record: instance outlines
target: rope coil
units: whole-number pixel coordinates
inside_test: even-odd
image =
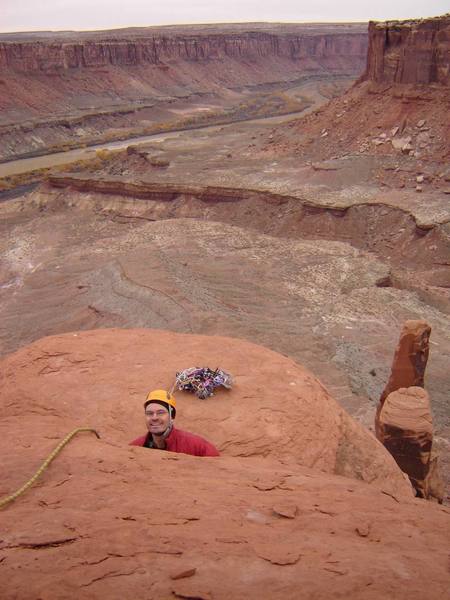
[[[56,447],[42,464],[36,472],[26,483],[13,493],[0,499],[0,510],[8,504],[15,500],[34,484],[39,477],[67,444],[69,443],[74,436],[81,432],[93,432],[100,440],[100,436],[96,430],[92,428],[76,428],[69,433]]]

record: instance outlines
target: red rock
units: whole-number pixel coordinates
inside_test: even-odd
[[[394,357],[389,380],[380,398],[375,417],[375,426],[376,436],[392,454],[402,470],[408,475],[419,496],[426,498],[435,498],[441,502],[444,495],[443,486],[439,477],[436,457],[431,472],[430,470],[433,435],[431,413],[428,396],[424,391],[420,392],[417,388],[423,388],[425,371],[429,352],[429,338],[432,328],[424,321],[405,321]],[[384,406],[389,397],[389,405]],[[398,391],[397,395],[392,393]]]
[[[171,580],[177,580],[191,577],[196,574],[197,569],[195,567],[193,568],[187,569],[180,571],[178,571],[170,575]]]
[[[432,447],[428,474],[426,482],[428,496],[427,499],[436,500],[439,502],[443,502],[446,495],[445,485],[441,475],[442,470],[439,467],[439,456]],[[441,457],[440,456],[442,462],[442,455]]]
[[[368,537],[368,536],[370,532],[371,528],[370,524],[364,524],[357,526],[355,529],[356,533],[361,537]]]
[[[433,436],[433,429],[429,397],[426,391],[418,386],[408,388],[401,388],[389,394],[384,403],[379,415],[378,427],[380,440],[391,453],[399,466],[409,477],[419,496],[427,499],[430,494],[428,488],[427,481],[430,465]]]
[[[367,139],[373,135],[374,127],[386,131],[392,130],[391,136],[401,136],[400,142],[395,137],[390,143],[377,145],[377,155],[397,154],[417,157],[432,159],[442,164],[449,150],[449,132],[448,103],[450,80],[450,18],[449,14],[429,19],[369,23],[369,44],[366,70],[357,83],[346,91],[344,95],[332,100],[322,108],[289,125],[297,130],[302,139],[311,139],[315,142],[306,150],[297,142],[291,142],[294,151],[306,158],[326,159],[343,151],[363,153],[368,150]],[[283,131],[288,127],[280,124],[276,129],[277,138],[283,139]],[[329,128],[331,122],[333,127],[328,138],[322,139],[319,133]],[[422,136],[427,132],[416,124],[424,122],[433,136]],[[406,138],[411,138],[410,143],[406,143]]]
[[[0,495],[10,492],[26,480],[66,430],[82,423],[99,427],[103,438],[81,433],[63,450],[37,484],[3,511],[0,556],[2,572],[2,600],[106,598],[197,598],[223,600],[231,598],[300,600],[351,597],[363,600],[386,597],[409,600],[412,588],[418,598],[443,599],[450,584],[447,547],[450,534],[450,515],[447,508],[419,501],[406,493],[395,495],[374,485],[325,472],[333,469],[336,430],[345,422],[351,439],[357,431],[336,407],[318,381],[291,360],[241,340],[140,330],[102,330],[44,338],[1,362],[2,419],[0,423],[0,448],[3,459]],[[128,446],[127,441],[142,429],[142,400],[149,387],[168,384],[175,368],[206,359],[227,368],[236,376],[235,387],[204,402],[189,394],[178,394],[180,425],[198,431],[220,445],[224,455],[211,459],[169,453]],[[376,441],[369,448],[380,469],[393,460]],[[272,508],[297,505],[299,511],[295,520],[279,518]],[[273,399],[280,396],[289,402],[289,414],[273,408]],[[295,395],[284,378],[276,379],[275,372],[288,373],[297,383]],[[196,565],[196,576],[173,581],[170,576],[191,569]],[[396,478],[397,466],[378,481],[383,487]],[[292,453],[301,447],[310,467],[302,466]],[[369,434],[363,431],[354,443],[361,443]],[[320,459],[331,449],[331,462]],[[263,491],[252,482],[266,482]]]
[[[279,81],[282,89],[288,83],[304,77],[339,75],[350,81],[361,74],[365,66],[367,46],[367,27],[363,24],[299,24],[239,24],[200,26],[151,27],[129,30],[32,34],[21,33],[0,35],[0,123],[2,127],[0,158],[34,154],[104,141],[183,127],[184,119],[175,115],[163,99],[172,98],[185,107],[191,104],[194,118],[199,97],[217,98],[214,102],[231,107],[230,89],[234,90],[231,95],[236,98],[237,89],[256,88]],[[81,101],[80,97],[88,99],[89,108]],[[154,168],[164,168],[169,165],[154,164]]]
[[[286,545],[285,546],[260,543],[253,548],[257,556],[275,565],[291,565],[295,564],[300,560],[301,556],[300,552]]]
[[[234,26],[236,31],[226,32],[226,26],[217,26],[215,32],[209,33],[202,29],[192,32],[180,26],[172,31],[149,27],[141,30],[140,37],[128,36],[119,30],[107,35],[103,32],[79,33],[68,39],[63,39],[56,33],[51,40],[43,39],[36,41],[32,39],[14,40],[0,42],[0,69],[38,74],[59,73],[73,69],[86,70],[101,67],[118,66],[126,69],[142,65],[157,66],[169,62],[169,71],[176,62],[189,61],[205,63],[211,61],[218,63],[226,59],[258,61],[262,59],[286,57],[291,60],[320,59],[333,57],[338,64],[353,55],[361,59],[365,56],[367,45],[367,35],[358,25],[346,26],[346,31],[317,26],[293,25],[282,27],[273,26],[266,32],[257,24],[252,31],[248,31],[248,25]],[[158,75],[153,73],[155,80]]]
[[[444,16],[420,20],[377,22],[369,22],[369,44],[367,69],[363,78],[378,82],[409,84],[426,84],[435,83],[447,86],[450,85],[450,14]]]
[[[273,507],[274,513],[282,517],[290,519],[294,519],[298,512],[298,506],[294,504],[280,504],[282,505],[277,505]]]
[[[415,386],[424,387],[424,377],[429,351],[429,338],[431,331],[430,325],[424,321],[418,320],[408,320],[404,324],[394,356],[389,380],[380,398],[379,406],[377,412],[377,418],[385,400],[390,393],[401,388],[406,388]]]
[[[1,363],[1,390],[5,408],[3,414],[6,419],[21,414],[25,403],[34,413],[34,425],[28,433],[31,443],[43,444],[39,430],[57,438],[83,423],[97,428],[105,440],[122,446],[145,431],[141,402],[149,388],[171,386],[178,370],[197,364],[219,366],[234,375],[235,387],[205,402],[188,393],[178,392],[178,426],[207,437],[227,456],[270,456],[277,459],[367,481],[395,495],[410,496],[411,490],[391,456],[376,439],[341,408],[312,374],[289,359],[248,342],[217,337],[195,336],[148,330],[100,330],[45,338],[5,358]],[[284,486],[284,478],[274,473],[263,478],[249,476],[248,483],[264,494]],[[179,455],[170,455],[166,458],[179,460]],[[14,429],[8,429],[8,436],[14,435]]]
[[[198,584],[186,583],[183,582],[172,588],[172,591],[175,597],[180,598],[191,600],[212,600],[213,596],[208,590],[201,588]]]

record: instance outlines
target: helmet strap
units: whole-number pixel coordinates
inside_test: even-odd
[[[173,424],[171,418],[170,418],[168,427],[167,427],[165,431],[161,433],[152,433],[152,436],[154,436],[158,437],[158,439],[164,440],[168,437],[171,432],[173,428]]]

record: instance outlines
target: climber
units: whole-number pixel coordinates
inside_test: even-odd
[[[130,445],[140,446],[150,448],[159,449],[198,456],[219,456],[218,450],[210,443],[201,437],[191,433],[174,427],[173,422],[176,415],[176,401],[174,396],[165,390],[154,390],[147,395],[144,407],[148,433],[130,442]]]

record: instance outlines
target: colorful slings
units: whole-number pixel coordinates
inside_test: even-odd
[[[233,383],[232,376],[228,373],[218,368],[213,371],[208,367],[192,367],[176,373],[176,385],[179,390],[188,391],[195,393],[199,399],[205,399],[214,394],[214,389],[220,386],[230,389]]]

